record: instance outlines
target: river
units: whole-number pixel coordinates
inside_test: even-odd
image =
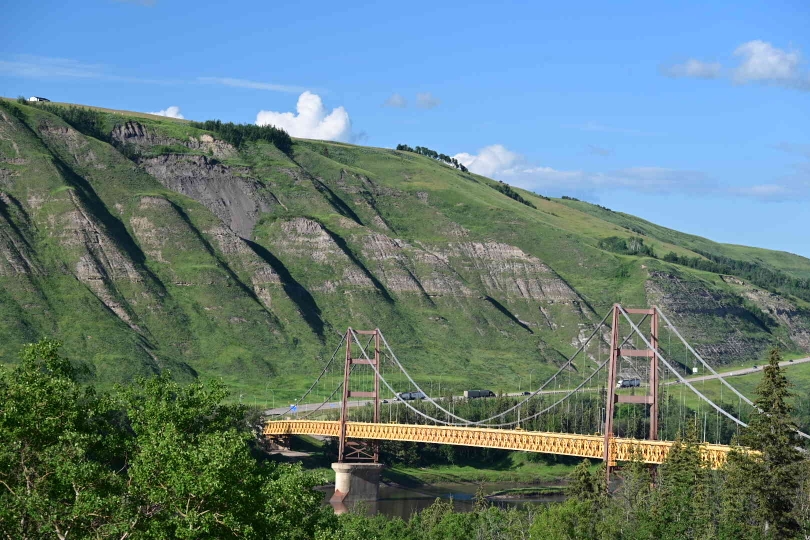
[[[474,483],[446,483],[411,487],[380,485],[379,501],[363,503],[368,514],[381,514],[391,517],[409,518],[414,512],[418,512],[431,505],[437,498],[452,499],[456,511],[465,512],[472,510],[478,485]],[[557,485],[553,488],[536,485],[506,482],[484,484],[484,489],[490,503],[503,507],[522,506],[562,501],[566,498]],[[323,486],[326,505],[333,492],[334,486]],[[514,490],[531,490],[531,493],[514,493]],[[512,490],[511,494],[499,495],[497,494]],[[541,493],[544,489],[552,491],[548,493]]]

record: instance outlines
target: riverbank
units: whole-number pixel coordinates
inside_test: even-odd
[[[386,466],[383,470],[381,479],[384,484],[392,486],[413,487],[446,484],[490,484],[507,482],[529,486],[564,486],[574,468],[580,461],[576,458],[521,452],[506,452],[499,458],[483,462],[475,461],[453,464],[441,464],[419,467],[397,464]],[[323,441],[310,437],[303,436],[292,438],[292,453],[286,452],[270,456],[275,461],[301,463],[304,468],[322,474],[326,483],[333,483],[335,476],[331,466],[332,458],[327,454]]]
[[[427,467],[409,467],[401,465],[386,467],[383,472],[383,481],[405,485],[455,483],[484,483],[511,482],[523,484],[564,484],[576,465],[575,460],[567,460],[571,463],[554,462],[553,458],[533,462],[526,453],[512,452],[504,459],[486,464],[478,463],[451,465],[435,465]]]

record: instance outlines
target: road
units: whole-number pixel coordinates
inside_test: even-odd
[[[744,368],[728,372],[722,372],[717,375],[709,375],[689,377],[685,379],[691,383],[715,379],[722,377],[725,378],[745,375],[762,371],[762,365],[756,367]],[[309,412],[321,407],[320,411],[340,410],[340,401],[334,401],[326,404],[322,406],[318,404],[302,404],[297,407],[298,414]],[[281,407],[263,411],[266,416],[270,416],[285,415],[294,418],[297,414],[289,411],[289,407]],[[788,367],[794,365],[810,362],[810,357],[803,358],[785,361],[780,362],[780,367]],[[361,407],[371,403],[371,400],[362,400],[358,401],[349,401],[349,407]],[[545,390],[540,392],[540,394],[555,394],[568,393],[569,389],[559,389],[557,390]],[[509,397],[522,396],[520,392],[506,393]],[[681,384],[680,381],[668,381],[665,385]],[[392,403],[402,403],[398,401],[388,400]],[[586,391],[597,390],[599,389],[582,389]],[[454,396],[455,400],[464,396]]]
[[[337,401],[327,403],[322,406],[317,404],[302,404],[297,407],[298,414],[309,412],[314,410],[321,406],[320,412],[332,410],[339,410],[341,402]],[[294,418],[297,414],[290,411],[290,407],[281,407],[279,408],[269,409],[264,411],[265,416],[284,415]],[[370,400],[361,400],[357,401],[349,401],[349,407],[362,407],[373,402]],[[558,389],[556,390],[545,390],[538,393],[540,394],[564,394],[570,391],[567,389]],[[523,392],[515,392],[511,393],[504,394],[510,397],[523,396]],[[403,402],[396,400],[388,400],[388,402],[398,404]],[[461,399],[465,397],[460,395],[453,398],[455,399]],[[445,398],[434,398],[438,402]]]
[[[726,372],[722,372],[717,375],[707,375],[685,378],[691,383],[720,378],[725,378],[750,374],[760,372],[762,371],[762,365],[758,365],[755,367],[747,368]],[[800,364],[810,362],[810,357],[809,357],[779,362],[780,367],[788,367],[792,365]],[[671,381],[666,383],[668,385],[677,384],[681,384],[680,381]]]

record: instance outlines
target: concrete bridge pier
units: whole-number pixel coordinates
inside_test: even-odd
[[[340,512],[342,506],[345,512],[346,506],[361,501],[377,501],[379,494],[380,477],[383,465],[378,463],[333,463],[332,468],[335,472],[335,492],[329,502],[335,507],[336,512]]]

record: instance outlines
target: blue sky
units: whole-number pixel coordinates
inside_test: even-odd
[[[663,225],[721,241],[779,249],[810,256],[810,7],[805,0],[672,3],[628,2],[480,3],[464,2],[337,4],[333,2],[285,3],[269,2],[213,3],[166,0],[25,2],[9,0],[0,23],[0,96],[41,95],[53,100],[148,112],[163,111],[198,120],[213,118],[238,122],[270,122],[287,128],[294,135],[343,140],[374,146],[423,145],[464,160],[471,169],[547,195],[572,195],[646,218]]]

